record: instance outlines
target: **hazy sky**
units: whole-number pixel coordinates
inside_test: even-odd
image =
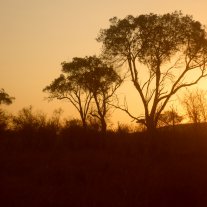
[[[175,10],[181,10],[185,14],[189,14],[193,15],[194,19],[198,20],[203,24],[207,25],[207,0],[176,0],[172,1],[160,0],[85,0],[0,0],[0,88],[4,88],[9,94],[16,97],[14,104],[6,107],[8,111],[15,112],[26,106],[32,105],[36,108],[48,113],[61,106],[69,117],[76,115],[72,106],[67,103],[59,101],[50,102],[44,101],[45,94],[41,90],[60,74],[60,63],[64,61],[69,61],[76,56],[83,57],[87,55],[100,54],[100,44],[95,40],[101,28],[107,28],[109,25],[109,19],[114,16],[122,18],[130,14],[135,15],[143,14],[152,12],[159,13],[173,12]]]

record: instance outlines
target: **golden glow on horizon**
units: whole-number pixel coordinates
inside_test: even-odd
[[[184,0],[182,1],[176,0],[169,2],[162,0],[130,0],[126,1],[122,0],[104,1],[90,0],[92,1],[76,0],[38,0],[34,1],[18,0],[1,0],[0,5],[0,32],[1,36],[0,41],[0,88],[4,88],[10,95],[16,97],[14,104],[6,107],[9,111],[15,112],[26,106],[33,105],[35,109],[41,109],[47,113],[51,113],[56,108],[62,107],[68,117],[76,116],[77,114],[72,106],[65,102],[55,101],[49,103],[43,99],[46,95],[41,90],[59,75],[61,67],[60,63],[64,61],[69,61],[76,56],[83,57],[87,55],[100,54],[100,46],[95,40],[101,28],[107,28],[109,25],[109,18],[116,16],[122,18],[129,14],[136,15],[143,14],[151,12],[156,13],[162,13],[171,12],[175,10],[182,10],[184,14],[190,14],[194,16],[194,19],[199,21],[203,24],[207,25],[207,16],[206,14],[207,2],[203,0],[194,1]],[[133,89],[127,86],[128,100],[132,110],[137,112],[139,103],[137,93],[133,94]],[[113,120],[130,120],[127,116],[121,112],[116,112],[114,116]],[[205,81],[201,82],[200,86],[207,89]],[[127,90],[123,89],[122,94]]]

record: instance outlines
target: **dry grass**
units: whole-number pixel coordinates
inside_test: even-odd
[[[138,206],[142,207],[191,206],[205,207],[207,203],[207,137],[204,130],[200,133],[188,133],[189,128],[187,132],[160,132],[153,145],[148,148],[146,135],[142,134],[129,134],[122,137],[110,133],[106,138],[94,136],[80,144],[81,138],[73,139],[73,147],[69,147],[72,142],[66,142],[64,138],[53,146],[35,149],[34,147],[23,145],[19,147],[1,138],[0,159],[0,200],[1,206],[54,206],[93,207]]]

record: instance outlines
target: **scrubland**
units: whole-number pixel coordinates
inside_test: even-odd
[[[64,129],[57,134],[51,130],[44,130],[31,134],[27,131],[13,132],[5,132],[0,134],[0,200],[1,206],[46,206],[101,207],[138,206],[142,207],[155,206],[163,207],[170,206],[197,206],[201,207],[207,205],[207,127],[204,123],[203,125],[181,125],[174,128],[164,128],[159,130],[154,137],[150,137],[146,132],[138,133],[130,133],[124,130],[115,132],[108,132],[104,136],[95,130],[85,130],[80,127]]]

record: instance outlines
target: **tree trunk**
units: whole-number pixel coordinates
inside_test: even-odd
[[[153,138],[155,136],[156,132],[156,124],[153,118],[149,117],[146,119],[147,132],[148,131],[149,136]]]
[[[86,118],[85,120],[82,116],[81,119],[82,117],[82,123],[83,129],[86,129],[87,127]]]
[[[157,124],[155,120],[153,118],[149,117],[146,123],[147,127],[147,133],[146,142],[146,146],[145,150],[146,156],[150,161],[151,163],[156,156],[159,151],[157,150],[159,150],[158,141],[158,136],[157,127],[156,129]]]
[[[107,126],[106,122],[104,118],[102,118],[101,121],[101,131],[104,136],[106,133]]]

